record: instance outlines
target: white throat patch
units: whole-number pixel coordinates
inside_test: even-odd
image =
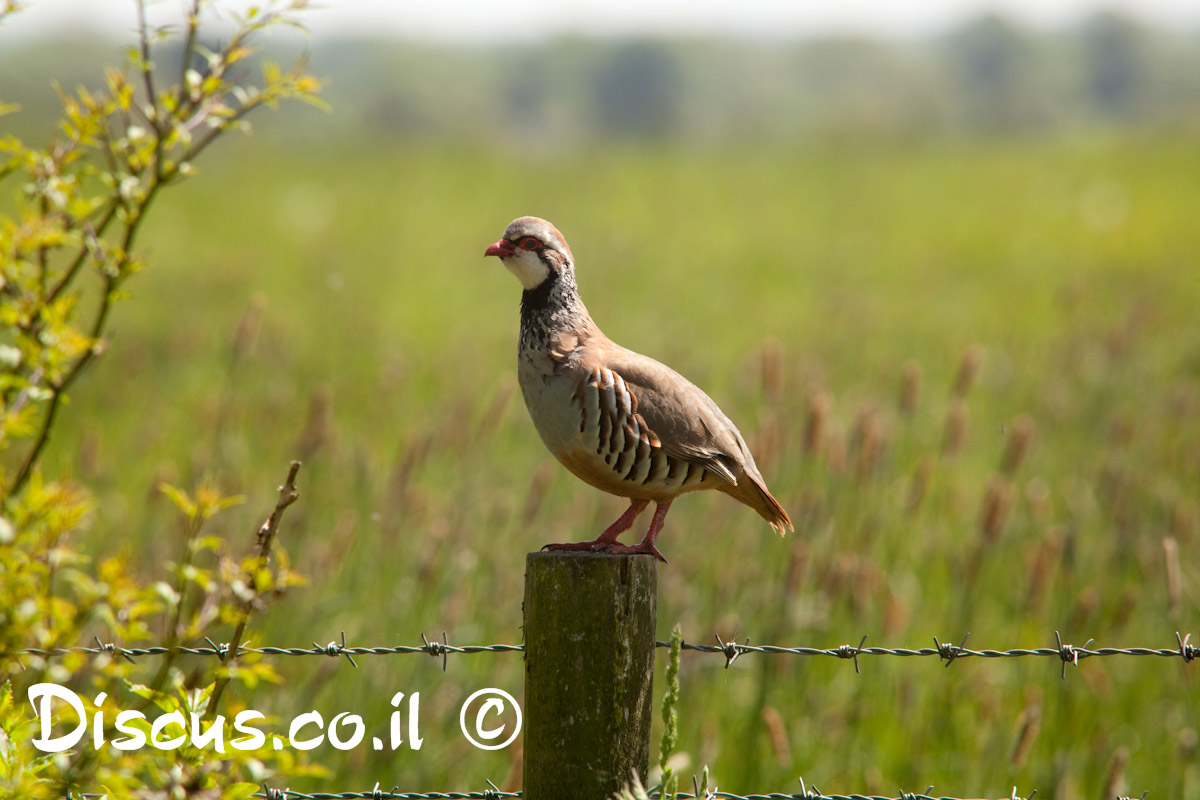
[[[516,276],[525,290],[531,290],[542,284],[549,275],[549,268],[539,257],[537,253],[531,251],[517,250],[514,256],[502,259],[503,264]]]

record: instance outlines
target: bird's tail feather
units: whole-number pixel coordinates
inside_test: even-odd
[[[725,491],[756,511],[782,536],[789,530],[795,530],[788,514],[778,501],[774,498],[764,484],[753,476],[748,474],[743,474],[737,485],[728,487]]]

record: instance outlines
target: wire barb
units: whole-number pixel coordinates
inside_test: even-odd
[[[1065,679],[1066,666],[1069,663],[1077,667],[1080,657],[1086,657],[1091,654],[1088,649],[1095,640],[1089,638],[1082,648],[1077,648],[1069,644],[1063,644],[1060,633],[1055,631],[1058,652],[1062,662],[1061,678]]]
[[[424,643],[424,650],[434,657],[441,656],[443,662],[442,667],[444,672],[446,672],[447,666],[447,658],[449,651],[448,641],[446,632],[443,630],[443,642],[431,641],[422,633],[422,639]]]
[[[98,650],[103,653],[111,654],[118,653],[130,663],[136,663],[129,653],[123,648],[118,646],[114,643],[105,643],[100,640],[98,636],[94,637]]]
[[[967,640],[971,634],[969,630],[964,636],[960,644],[956,646],[949,642],[942,644],[935,635],[934,640],[939,657],[945,662],[943,666],[948,667],[957,658],[967,652],[965,646]]]
[[[725,669],[728,669],[732,664],[743,653],[747,651],[743,648],[749,646],[750,638],[746,638],[745,645],[739,645],[732,639],[728,642],[723,642],[719,634],[715,634],[719,650],[725,655],[726,659]]]
[[[815,785],[810,789],[807,788],[802,777],[798,777],[798,781],[800,785],[800,793],[797,797],[803,798],[805,800],[816,800],[816,798],[823,798],[824,796]]]
[[[864,634],[858,646],[854,647],[848,644],[844,644],[840,646],[834,651],[837,656],[844,659],[852,659],[854,663],[856,674],[861,674],[860,666],[858,661],[858,657],[863,651],[863,646],[868,636]]]
[[[1185,663],[1189,663],[1200,655],[1200,647],[1188,643],[1191,637],[1190,633],[1181,638],[1179,631],[1175,633],[1179,646],[1179,652]]]
[[[313,644],[314,649],[332,657],[344,656],[349,660],[353,667],[357,669],[358,665],[352,655],[346,651],[346,645],[345,632],[341,631],[341,642],[332,641],[323,647],[314,641]]]

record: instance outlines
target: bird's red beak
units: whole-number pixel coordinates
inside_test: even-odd
[[[509,243],[502,239],[489,246],[485,252],[485,256],[496,256],[502,258],[509,257],[515,255],[515,251]]]

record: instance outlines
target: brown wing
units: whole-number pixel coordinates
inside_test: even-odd
[[[581,411],[580,437],[603,461],[605,474],[617,477],[620,489],[600,480],[594,485],[627,496],[652,496],[654,490],[672,495],[698,488],[717,488],[755,509],[781,534],[792,527],[788,514],[770,493],[740,432],[709,396],[670,367],[598,337],[588,346],[581,365],[592,364],[575,397]]]
[[[625,351],[629,355],[609,361],[641,399],[641,412],[651,429],[657,431],[667,453],[674,453],[704,467],[704,474],[716,474],[725,481],[715,487],[754,509],[781,535],[793,526],[787,512],[769,491],[740,432],[706,393],[669,368],[647,357]]]
[[[574,399],[580,413],[579,438],[589,456],[587,461],[572,457],[569,464],[576,473],[604,489],[628,496],[660,497],[699,487],[711,474],[701,466],[670,454],[655,430],[642,414],[638,390],[623,379],[619,373],[611,368],[596,366],[591,368],[579,386]]]
[[[737,474],[744,471],[756,474],[752,456],[736,427],[704,392],[672,369],[652,359],[614,345],[607,357],[607,366],[622,377],[637,401],[637,410],[647,427],[658,437],[666,454],[702,467],[731,486],[738,483]]]

